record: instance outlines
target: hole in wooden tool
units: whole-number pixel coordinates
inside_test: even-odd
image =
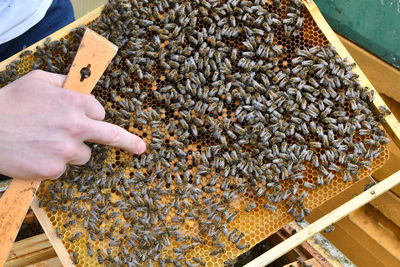
[[[86,65],[88,66],[82,68],[80,72],[81,76],[80,82],[81,82],[90,77],[91,73],[90,66],[91,68],[91,64]]]

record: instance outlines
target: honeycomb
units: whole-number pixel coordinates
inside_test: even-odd
[[[370,92],[356,81],[357,75],[351,72],[351,65],[339,57],[301,2],[293,0],[275,1],[189,1],[163,0],[159,1],[109,1],[98,19],[86,24],[121,48],[93,92],[106,109],[106,120],[116,124],[143,138],[149,148],[142,156],[133,156],[121,150],[92,144],[93,157],[85,166],[71,166],[59,180],[43,182],[37,194],[43,207],[76,266],[118,265],[139,266],[221,266],[234,264],[234,259],[294,219],[302,220],[310,211],[381,167],[388,158],[385,133],[371,105]],[[49,41],[33,52],[23,52],[19,61],[10,64],[0,75],[0,87],[35,68],[66,74],[78,48],[84,29],[78,28],[59,40]],[[331,72],[321,76],[307,64],[323,64],[319,51],[328,55]],[[312,107],[317,107],[319,113],[340,114],[338,119],[312,116]],[[327,80],[342,71],[340,85],[330,84]],[[320,84],[311,94],[307,91],[317,78]],[[347,122],[358,130],[346,135]],[[255,114],[261,114],[265,120],[253,122]],[[258,31],[256,25],[262,25],[268,30]],[[343,161],[347,163],[346,172],[342,169]],[[303,109],[297,102],[309,105]],[[282,97],[289,101],[284,107]],[[267,109],[262,103],[271,104]]]

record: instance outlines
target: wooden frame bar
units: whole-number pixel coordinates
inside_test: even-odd
[[[64,266],[74,266],[74,265],[68,252],[61,240],[57,236],[54,228],[49,218],[45,212],[45,210],[39,207],[39,202],[35,195],[35,197],[32,202],[31,207],[47,236],[50,242],[54,248],[59,258],[63,265]]]

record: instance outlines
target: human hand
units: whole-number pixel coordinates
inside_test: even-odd
[[[145,151],[146,146],[142,139],[118,126],[104,122],[105,110],[93,96],[82,94],[61,88],[66,76],[37,70],[31,72],[6,86],[0,90],[0,173],[15,178],[38,179],[52,179],[60,177],[65,170],[67,164],[82,165],[89,161],[91,154],[90,148],[82,142],[86,141],[114,146],[139,155]]]

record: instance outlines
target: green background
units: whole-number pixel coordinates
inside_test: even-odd
[[[314,0],[332,28],[339,33],[350,39],[367,50],[400,69],[400,0]]]

